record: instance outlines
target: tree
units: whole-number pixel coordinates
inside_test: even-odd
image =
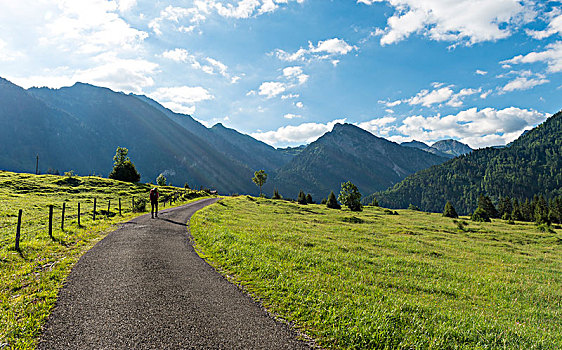
[[[314,203],[312,197],[310,193],[309,192],[306,196],[306,200],[308,204],[312,204]]]
[[[513,209],[511,214],[511,218],[512,220],[523,221],[523,218],[520,207],[519,203],[520,202],[516,199],[513,200],[513,206],[512,204]]]
[[[458,215],[455,209],[450,201],[447,201],[445,207],[444,206],[443,216],[445,217],[454,218],[458,218]]]
[[[408,210],[419,211],[421,210],[416,206],[410,203],[408,207]]]
[[[115,155],[113,158],[114,162],[114,166],[112,172],[107,176],[111,179],[119,180],[129,182],[139,182],[141,177],[131,160],[127,157],[128,153],[128,149],[123,147],[118,147]]]
[[[298,203],[301,204],[305,205],[309,202],[307,202],[305,193],[301,190],[299,193],[297,200]]]
[[[326,203],[327,207],[333,209],[341,209],[341,207],[337,200],[333,191],[329,194],[329,195]]]
[[[511,217],[511,214],[513,210],[512,202],[510,198],[506,196],[500,198],[498,204],[498,209],[497,207],[499,217],[503,218],[507,213],[507,217]]]
[[[486,212],[489,218],[499,218],[499,214],[494,205],[489,197],[484,195],[480,195],[478,201],[478,208],[480,208]]]
[[[535,222],[538,224],[545,224],[550,225],[551,223],[549,216],[549,209],[546,201],[544,197],[544,196],[541,195],[537,200],[536,202],[534,214]]]
[[[338,201],[347,206],[350,210],[355,211],[362,211],[362,206],[360,202],[361,194],[356,186],[349,181],[341,184],[340,194],[338,197]]]
[[[166,186],[167,182],[167,180],[165,176],[161,173],[156,179],[156,182],[158,186]]]
[[[483,209],[479,207],[478,207],[472,215],[471,218],[472,221],[483,222],[491,222],[491,221],[486,211]]]
[[[274,189],[274,193],[272,199],[282,199],[282,197],[279,193],[277,189]]]
[[[370,205],[373,206],[378,207],[379,205],[379,203],[376,197],[373,196],[373,199]]]
[[[262,186],[266,183],[267,179],[267,175],[264,170],[259,170],[254,173],[254,178],[253,176],[252,180],[260,189],[260,197],[262,194]]]

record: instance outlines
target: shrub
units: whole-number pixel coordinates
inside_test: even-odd
[[[333,209],[341,209],[341,207],[339,203],[337,201],[334,192],[332,191],[328,197],[326,204],[327,207]]]
[[[306,200],[308,204],[312,204],[314,203],[312,197],[310,193],[309,192],[306,196]]]
[[[274,189],[274,193],[272,197],[272,199],[282,199],[282,197],[279,193],[277,189]]]
[[[327,204],[327,199],[325,198],[323,198],[321,202],[322,206],[323,205]]]
[[[167,180],[165,176],[161,173],[156,179],[156,181],[157,185],[162,186],[166,186]]]
[[[408,209],[409,210],[420,211],[420,209],[416,206],[412,204],[409,204]]]
[[[298,203],[301,204],[306,205],[308,203],[306,197],[305,193],[301,190],[299,193],[297,200]]]
[[[454,218],[458,218],[458,215],[455,209],[450,201],[447,201],[444,208],[443,215],[445,217]]]
[[[471,218],[472,221],[483,222],[491,222],[490,218],[485,210],[479,207],[478,207],[472,215]]]
[[[146,199],[142,198],[140,199],[136,199],[134,204],[133,211],[134,212],[145,212],[146,210],[146,206],[147,202]]]
[[[341,189],[340,194],[338,197],[338,201],[347,206],[350,210],[355,211],[362,211],[362,206],[360,202],[361,198],[361,194],[356,186],[349,181],[341,184]]]

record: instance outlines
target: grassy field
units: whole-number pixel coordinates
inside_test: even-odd
[[[148,200],[148,193],[151,185],[143,184],[133,184],[94,177],[67,177],[47,175],[18,174],[0,170],[0,348],[21,349],[33,348],[41,327],[55,302],[58,291],[72,267],[79,257],[109,232],[116,228],[116,224],[146,213],[131,212],[133,196],[138,203],[141,198]],[[182,194],[182,199],[174,203],[174,207],[207,195],[203,192],[189,191],[172,187],[159,187],[163,198],[175,193]],[[19,209],[23,209],[21,235],[20,251],[14,250],[17,217]],[[53,241],[48,234],[48,205],[54,205]],[[66,207],[64,232],[61,228],[61,213],[63,202]],[[81,205],[81,227],[77,221],[77,203]],[[97,202],[96,221],[93,221],[93,203],[95,197]],[[118,214],[118,198],[122,201],[122,217]],[[112,204],[108,213],[107,209],[110,199]]]
[[[201,255],[259,299],[271,311],[296,324],[299,329],[316,339],[321,346],[332,349],[562,349],[562,229],[542,233],[534,224],[516,222],[515,226],[496,219],[491,223],[477,223],[462,219],[455,221],[439,215],[399,209],[398,215],[391,215],[382,208],[368,207],[361,213],[333,210],[320,205],[302,206],[288,202],[246,197],[228,198],[196,213],[191,222],[191,229]]]

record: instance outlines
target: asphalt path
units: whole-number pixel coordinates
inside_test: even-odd
[[[197,255],[192,245],[187,223],[194,212],[208,205],[215,203],[217,199],[205,199],[184,206],[161,211],[159,218],[151,219],[150,214],[139,217],[122,225],[89,250],[75,265],[60,292],[55,306],[43,328],[37,349],[311,349],[307,343],[297,339],[297,334],[286,324],[275,320],[256,302],[227,280]]]

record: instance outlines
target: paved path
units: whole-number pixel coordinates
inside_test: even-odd
[[[296,334],[286,325],[273,320],[259,305],[219,274],[196,254],[189,238],[186,223],[195,211],[215,202],[217,199],[206,199],[180,207],[161,211],[159,219],[152,219],[147,214],[124,224],[97,244],[78,261],[60,292],[56,305],[45,325],[37,349],[309,349],[308,345],[296,339]]]

